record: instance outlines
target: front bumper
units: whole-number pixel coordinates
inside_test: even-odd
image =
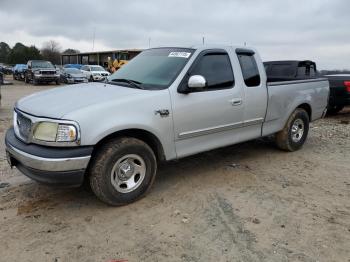
[[[50,82],[59,81],[60,77],[59,75],[34,75],[35,80],[39,82]]]
[[[93,148],[91,147],[76,147],[64,148],[50,147],[32,144],[26,144],[18,139],[15,135],[13,128],[12,128],[7,131],[5,139],[7,159],[11,167],[15,166],[25,175],[32,179],[42,183],[66,186],[77,186],[81,185],[84,179],[84,174],[90,160]]]

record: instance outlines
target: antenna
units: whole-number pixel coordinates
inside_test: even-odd
[[[202,39],[202,43],[204,46],[205,42],[205,37],[203,35]]]
[[[92,51],[94,51],[95,35],[95,31],[96,29],[94,26],[93,31],[93,36],[92,47]]]

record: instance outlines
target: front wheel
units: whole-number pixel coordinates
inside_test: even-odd
[[[89,176],[91,188],[97,197],[104,202],[110,205],[116,206],[123,205],[136,201],[146,194],[153,183],[156,175],[157,165],[155,154],[149,146],[139,139],[125,137],[112,140],[102,145],[94,157],[89,172]]]
[[[309,115],[304,109],[298,108],[291,114],[284,128],[279,132],[275,136],[275,140],[278,147],[283,150],[291,152],[297,150],[301,148],[305,142],[308,134],[309,128]]]

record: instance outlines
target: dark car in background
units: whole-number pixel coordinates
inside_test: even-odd
[[[25,76],[25,72],[27,68],[27,65],[25,64],[16,64],[13,68],[13,79],[16,80],[24,80]]]
[[[78,69],[76,68],[64,68],[62,69],[61,70],[61,76],[60,76],[62,84],[63,83],[71,84],[78,83],[87,83],[88,81],[87,77]]]
[[[331,114],[335,114],[339,112],[346,106],[350,106],[350,74],[335,74],[333,75],[325,75],[324,77],[328,78],[330,86],[330,93],[328,111]]]
[[[41,83],[49,83],[54,82],[58,85],[60,82],[60,75],[59,70],[56,69],[56,68],[51,62],[42,60],[30,60],[27,64],[27,69],[25,73],[25,82],[28,83],[32,83],[35,85]]]

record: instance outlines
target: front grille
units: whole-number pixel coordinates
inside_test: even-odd
[[[41,71],[41,74],[44,75],[52,75],[56,73],[53,71]]]
[[[102,76],[108,76],[108,73],[101,73]]]
[[[17,112],[17,122],[18,130],[20,135],[23,139],[28,140],[31,130],[32,123],[31,120],[21,114],[22,113]]]

